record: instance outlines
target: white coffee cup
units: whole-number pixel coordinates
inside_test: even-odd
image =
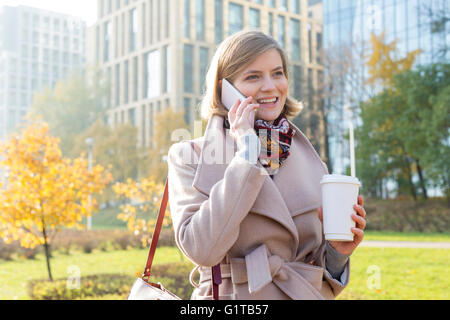
[[[354,177],[343,175],[332,174],[330,175],[324,175],[320,183],[322,188],[323,222],[325,239],[335,241],[353,241],[354,235],[350,230],[355,227],[355,221],[350,217],[356,211],[352,208],[357,202],[360,184],[359,180]]]

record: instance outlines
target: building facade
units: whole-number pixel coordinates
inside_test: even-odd
[[[251,1],[237,0],[98,0],[98,20],[88,32],[88,64],[97,65],[110,81],[111,89],[107,99],[109,110],[109,123],[132,123],[138,128],[139,134],[138,140],[140,146],[150,146],[154,135],[154,119],[156,114],[169,107],[176,111],[184,111],[186,121],[191,127],[199,116],[198,106],[204,92],[204,79],[211,59],[219,43],[231,34],[244,29],[257,29],[272,35],[283,46],[290,58],[291,95],[305,103],[305,110],[296,121],[312,139],[321,155],[323,150],[323,127],[318,103],[312,95],[318,79],[323,71],[318,53],[321,41],[321,20],[308,15],[308,2],[304,0],[255,0]],[[310,129],[310,123],[314,123],[314,128]]]
[[[395,40],[399,56],[404,57],[406,53],[418,49],[423,50],[416,60],[416,64],[426,64],[441,61],[450,61],[450,53],[448,49],[450,42],[450,23],[442,23],[439,28],[433,27],[432,21],[450,13],[450,2],[445,0],[323,0],[323,38],[325,51],[338,52],[344,48],[351,48],[356,56],[364,53],[368,55],[370,46],[370,38],[372,33],[378,35],[384,32],[386,41],[390,43]],[[352,89],[344,85],[339,89],[343,95],[337,103],[338,109],[328,115],[328,122],[332,131],[330,135],[330,153],[336,173],[344,173],[350,159],[348,143],[342,136],[347,133],[347,126],[349,113],[343,109],[347,106],[351,107],[352,102],[347,98],[353,94],[346,94]],[[358,70],[359,87],[363,89],[367,73],[365,65],[361,63]],[[360,93],[354,91],[353,96]]]
[[[52,88],[58,80],[63,78],[74,69],[81,69],[85,63],[85,38],[86,28],[85,23],[79,18],[25,6],[5,6],[0,8],[0,139],[14,130],[28,110],[32,102],[33,94],[47,86]]]

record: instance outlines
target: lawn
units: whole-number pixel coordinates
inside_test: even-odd
[[[148,250],[138,249],[104,252],[95,249],[93,253],[87,254],[80,252],[74,252],[69,255],[67,255],[56,252],[51,260],[52,274],[54,279],[66,278],[73,275],[74,270],[82,276],[98,274],[119,273],[130,275],[136,275],[142,273],[147,258]],[[48,279],[47,269],[44,255],[38,254],[34,260],[26,260],[22,258],[18,258],[12,261],[8,261],[0,260],[0,300],[5,299],[29,299],[27,292],[27,281],[33,279]],[[179,250],[173,247],[162,247],[157,250],[154,259],[155,264],[181,261],[186,259],[179,254]]]
[[[450,279],[449,275],[450,265],[449,249],[384,248],[359,247],[353,254],[351,260],[351,282],[338,298],[339,300],[356,299],[378,300],[391,299],[417,299],[422,300],[436,299],[450,300]]]
[[[449,251],[444,249],[374,248],[360,247],[354,252],[351,262],[351,280],[349,285],[337,299],[450,299],[449,290],[450,285],[449,268]],[[106,273],[121,273],[131,275],[135,275],[141,272],[147,255],[147,250],[132,249],[130,250],[105,252],[95,251],[90,254],[75,252],[69,255],[55,253],[52,262],[52,269],[54,278],[67,278],[74,266],[80,269],[81,276]],[[47,278],[47,274],[44,256],[39,254],[35,260],[26,260],[19,258],[12,261],[0,261],[0,299],[29,299],[26,288],[28,280]],[[167,263],[180,261],[183,259],[176,248],[170,247],[158,248],[155,259],[155,263]]]
[[[425,242],[450,242],[450,233],[430,233],[408,232],[401,232],[379,231],[375,231],[365,230],[364,241],[402,241]]]

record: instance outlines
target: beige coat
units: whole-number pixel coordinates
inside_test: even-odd
[[[272,180],[259,161],[256,166],[233,154],[237,149],[233,139],[223,127],[224,118],[214,115],[210,120],[203,137],[193,140],[201,149],[200,157],[196,153],[191,144],[185,141],[174,144],[170,149],[168,157],[169,173],[169,200],[177,245],[189,259],[199,266],[200,276],[199,286],[193,292],[192,299],[212,299],[210,268],[220,262],[223,280],[220,286],[220,299],[332,299],[341,292],[348,282],[350,266],[348,262],[339,282],[325,270],[325,245],[322,226],[316,209],[321,205],[320,179],[328,170],[308,140],[298,128],[290,122],[296,132],[292,140],[290,154]],[[218,162],[212,164],[212,158]]]

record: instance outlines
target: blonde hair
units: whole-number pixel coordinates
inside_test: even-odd
[[[200,106],[201,110],[201,118],[208,119],[213,115],[227,116],[228,111],[221,102],[221,88],[218,82],[225,78],[232,82],[240,71],[246,66],[253,62],[259,55],[271,49],[276,49],[279,53],[282,59],[284,75],[289,79],[287,67],[288,63],[287,56],[284,51],[272,37],[259,31],[240,31],[226,38],[218,47],[212,60],[206,76],[206,91],[204,95]],[[284,107],[282,111],[283,115],[291,119],[300,113],[303,108],[302,103],[288,96]]]

